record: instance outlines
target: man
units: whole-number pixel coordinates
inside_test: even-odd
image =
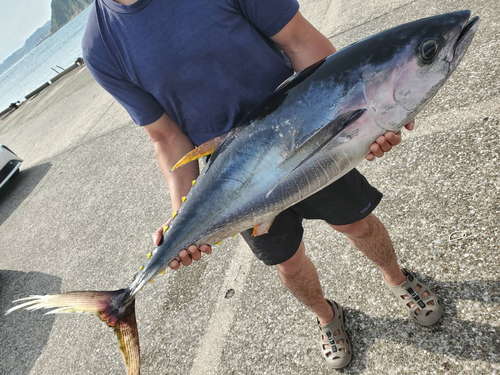
[[[301,16],[296,0],[225,0],[177,2],[164,0],[96,0],[82,45],[86,64],[96,80],[126,108],[135,122],[144,127],[154,145],[157,161],[168,185],[173,209],[177,211],[199,172],[197,163],[192,163],[169,174],[171,167],[195,146],[227,131],[294,71],[299,71],[336,51],[331,43]],[[344,328],[342,307],[325,299],[313,264],[304,253],[302,218],[319,218],[325,220],[331,227],[347,236],[351,242],[379,267],[386,283],[415,320],[424,325],[434,324],[441,316],[442,310],[438,298],[428,287],[400,269],[386,229],[372,213],[383,196],[355,170],[333,184],[277,216],[268,234],[253,238],[250,231],[241,233],[257,257],[269,265],[276,265],[280,278],[293,295],[316,314],[321,331],[320,346],[327,364],[335,368],[346,367],[351,360],[352,350]],[[400,134],[386,133],[372,145],[368,160],[381,156],[401,141]],[[201,258],[201,252],[211,253],[210,246],[192,246],[179,252],[180,262],[186,266]],[[160,228],[153,236],[155,243],[159,243],[162,233]],[[174,260],[169,267],[176,270],[181,265]]]

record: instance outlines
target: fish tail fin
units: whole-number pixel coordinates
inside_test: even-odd
[[[24,309],[29,310],[52,309],[45,314],[85,313],[97,316],[109,326],[113,329],[117,337],[121,353],[123,357],[129,375],[136,375],[140,374],[140,357],[139,338],[135,313],[135,300],[127,288],[115,291],[84,291],[63,293],[54,295],[36,295],[19,299],[13,302],[23,302],[6,311],[6,315],[16,310]]]

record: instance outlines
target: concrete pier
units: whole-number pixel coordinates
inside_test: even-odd
[[[81,65],[83,65],[76,62],[75,63],[71,65],[55,76],[50,80],[51,84],[55,82]],[[81,59],[80,57],[79,59]],[[77,61],[79,61],[78,59]]]
[[[499,255],[500,179],[499,165],[500,117],[500,4],[497,0],[471,1],[392,0],[388,1],[302,0],[301,12],[339,48],[394,25],[441,13],[467,8],[481,17],[481,26],[462,64],[424,112],[417,117],[414,132],[404,132],[403,143],[379,161],[363,163],[360,169],[385,196],[375,213],[388,228],[401,264],[416,273],[442,295],[446,314],[438,325],[426,329],[408,321],[403,309],[385,287],[378,270],[343,237],[317,221],[305,221],[305,241],[308,255],[315,262],[326,295],[345,306],[346,328],[353,344],[354,359],[342,374],[500,374],[500,259]],[[95,83],[87,69],[80,65],[0,122],[0,140],[24,159],[19,176],[0,191],[0,311],[5,311],[14,299],[30,295],[76,290],[113,290],[127,285],[152,248],[151,233],[171,216],[167,188],[157,166],[151,141],[116,101]],[[336,373],[324,364],[317,344],[319,337],[314,317],[307,309],[296,302],[281,284],[274,269],[257,262],[240,237],[225,241],[197,264],[159,277],[140,293],[136,305],[141,344],[142,374],[214,375],[225,374],[319,375]],[[40,311],[0,315],[0,374],[125,374],[114,334],[95,318],[86,316],[44,316]]]
[[[27,100],[28,100],[38,94],[50,85],[50,83],[48,82],[46,82],[31,92],[26,95],[25,98]]]
[[[44,83],[29,93],[25,96],[25,100],[30,100],[49,86],[75,69],[80,66],[84,65],[84,60],[80,57],[75,60],[75,63],[71,65],[67,68],[60,72],[50,80]],[[0,117],[17,108],[9,107],[0,112]]]

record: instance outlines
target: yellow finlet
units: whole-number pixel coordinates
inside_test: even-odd
[[[166,224],[163,228],[163,234],[167,233],[166,232],[169,228],[168,224],[167,226]]]
[[[165,274],[166,272],[165,268],[164,270],[161,271],[160,274]]]
[[[209,140],[193,150],[187,154],[182,158],[174,165],[170,171],[170,173],[182,166],[190,162],[198,159],[204,156],[211,155],[217,148],[222,142],[226,135],[225,133],[221,135]]]
[[[220,241],[215,244],[217,245],[221,245],[222,243],[222,241]]]
[[[233,237],[231,238],[235,238],[237,235],[237,234],[235,234],[231,236]]]
[[[196,184],[196,180],[193,180],[192,182],[192,186],[194,186]]]
[[[144,266],[140,266],[139,269],[142,270],[144,269]]]
[[[172,218],[175,218],[177,215],[177,211],[174,211],[172,215]]]
[[[147,259],[150,259],[152,255],[152,254],[150,251],[147,255]]]
[[[153,283],[153,279],[151,279],[150,278],[149,283]]]
[[[187,197],[185,196],[184,195],[181,199],[181,202],[184,203],[186,201]]]

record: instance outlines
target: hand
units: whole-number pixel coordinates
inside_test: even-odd
[[[370,147],[370,153],[366,156],[366,160],[371,161],[375,159],[375,157],[383,157],[384,153],[390,151],[392,147],[398,145],[401,141],[401,131],[396,133],[392,132],[387,132],[383,135],[379,136],[376,140]],[[411,132],[414,128],[414,119],[404,126],[404,127]]]
[[[194,245],[192,245],[188,247],[188,250],[184,249],[179,252],[179,256],[181,263],[185,266],[189,266],[193,260],[197,261],[201,259],[201,252],[207,254],[211,254],[212,250],[211,246],[207,245],[201,245],[199,249]],[[163,230],[164,226],[169,226],[173,218],[171,218],[162,226],[155,231],[152,236],[154,244],[158,247],[163,237]],[[169,267],[173,270],[179,269],[180,265],[179,261],[175,260],[170,262]]]

